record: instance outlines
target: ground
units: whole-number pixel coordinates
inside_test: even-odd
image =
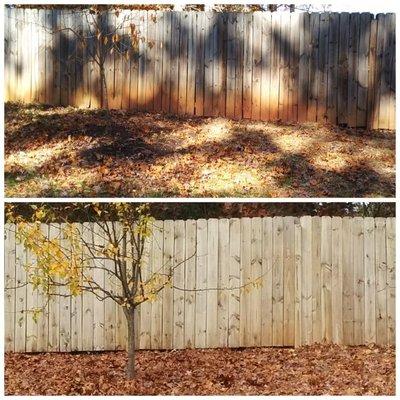
[[[395,132],[355,130],[317,124],[289,124],[243,121],[239,122],[221,118],[173,117],[168,115],[119,111],[89,110],[8,103],[5,110],[5,176],[7,197],[80,197],[84,196],[179,197],[383,197],[395,196]]]
[[[395,348],[363,347],[349,347],[334,345],[315,345],[301,347],[297,349],[287,348],[212,349],[204,350],[137,351],[137,374],[135,380],[127,381],[124,375],[126,352],[80,353],[52,353],[32,355],[5,353],[5,395],[145,395],[162,394],[167,395],[256,394],[274,395],[395,395]]]

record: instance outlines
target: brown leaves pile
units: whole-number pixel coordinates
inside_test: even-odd
[[[344,129],[321,124],[288,124],[230,120],[222,118],[176,117],[153,113],[138,113],[121,111],[87,110],[60,107],[24,106],[13,103],[6,106],[5,167],[6,195],[10,197],[100,197],[169,197],[362,197],[388,197],[394,195],[395,170],[395,136],[393,132],[378,132]]]
[[[132,382],[125,379],[124,370],[126,359],[126,352],[114,352],[69,354],[53,353],[32,355],[24,354],[5,354],[5,394],[10,395],[150,395],[160,394],[169,395],[256,394],[273,395],[395,395],[395,352],[394,348],[364,347],[349,347],[333,345],[313,345],[296,349],[286,348],[215,349],[199,350],[147,351],[137,351],[137,376]]]

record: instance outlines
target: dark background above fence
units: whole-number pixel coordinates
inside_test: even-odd
[[[6,8],[5,57],[6,99],[93,108],[100,107],[149,111],[161,111],[180,115],[225,116],[230,118],[293,122],[316,121],[355,127],[395,129],[395,14],[380,14],[375,17],[368,13],[225,13],[121,10],[91,15],[87,10],[56,10]],[[98,63],[90,55],[99,50],[103,55]]]

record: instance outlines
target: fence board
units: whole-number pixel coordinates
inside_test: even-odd
[[[196,310],[195,306],[196,294],[195,289],[196,291],[196,220],[187,220],[185,223],[185,263],[184,267],[185,271],[185,289],[188,290],[184,292],[185,300],[185,324],[184,328],[185,340],[185,348],[193,348],[195,345],[195,324]]]
[[[94,333],[94,296],[89,293],[84,291],[82,295],[82,312],[83,316],[82,331],[86,333],[82,338],[82,343],[83,349],[88,351],[93,350],[94,338],[93,331]],[[82,226],[82,236],[84,242],[90,243],[92,239],[91,233],[93,225],[92,223],[83,223]],[[83,251],[83,255],[84,259],[88,259],[89,255],[87,250],[84,246]],[[89,267],[92,265],[90,263]]]
[[[82,298],[83,296],[82,293],[78,295],[71,298],[71,313],[70,311],[71,319],[71,335],[71,351],[79,351],[82,347],[82,340],[84,333],[81,329],[83,320],[82,311]],[[81,224],[73,224],[73,229],[77,231],[82,236],[82,228]],[[46,225],[42,224],[42,229],[46,229]],[[106,342],[108,344],[110,339],[111,338],[107,337]],[[80,254],[81,259],[83,254]]]
[[[332,222],[330,217],[322,217],[321,222],[321,284],[322,288],[321,295],[321,304],[322,318],[321,322],[322,326],[322,339],[330,343],[332,340]]]
[[[153,260],[152,267],[152,273],[157,275],[162,273],[164,244],[163,235],[163,224],[159,220],[154,222],[153,232],[152,255]],[[158,296],[152,304],[151,311],[151,349],[162,349],[162,343],[161,339],[162,335],[162,296]]]
[[[302,241],[301,245],[302,263],[302,309],[301,336],[304,344],[313,344],[313,330],[312,311],[313,307],[312,288],[312,267],[311,269],[312,261],[312,221],[311,217],[307,216],[305,217],[301,217],[300,222],[302,230]]]
[[[110,350],[114,350],[117,346],[116,341],[116,329],[115,329],[117,322],[116,304],[110,297],[104,301],[105,317],[105,327],[104,325],[105,333],[105,348]],[[118,289],[117,282],[113,274],[109,273],[105,273],[105,288],[111,293],[115,293]],[[104,260],[104,266],[107,270],[114,271],[114,265],[112,260]],[[106,228],[112,233],[112,228],[109,223]]]
[[[195,51],[196,57],[195,66],[196,70],[195,85],[195,115],[201,116],[204,115],[204,111],[205,79],[205,39],[206,19],[206,15],[203,13],[196,13],[196,24]]]
[[[343,289],[343,253],[342,249],[343,243],[342,219],[338,217],[333,217],[331,225],[332,225],[332,339],[333,343],[343,343],[343,295],[342,297]]]
[[[237,219],[230,219],[229,224],[229,235],[230,239],[229,248],[229,288],[237,288],[235,289],[230,289],[229,298],[229,314],[228,337],[228,343],[229,347],[240,347],[240,288],[239,290],[240,282],[240,269],[241,259],[240,261],[241,254],[240,250],[241,248],[240,244],[241,238],[240,220],[236,218]]]
[[[388,64],[386,64],[389,95],[389,100],[388,109],[389,117],[387,125],[389,129],[395,130],[396,126],[395,100],[396,80],[396,75],[394,66],[396,65],[396,45],[395,43],[396,39],[395,30],[396,32],[395,23],[395,14],[391,12],[388,16],[388,43],[387,48],[386,59]]]
[[[260,12],[253,13],[252,32],[253,53],[252,58],[252,89],[251,93],[252,101],[251,115],[251,119],[256,120],[260,120],[261,94],[261,50],[262,30],[261,26],[262,22],[262,13]]]
[[[249,294],[251,279],[251,247],[248,245],[251,240],[251,218],[241,218],[241,250],[241,254],[240,258],[241,262],[240,271],[240,316],[241,314],[240,323],[240,346],[251,346],[252,318],[252,307]]]
[[[342,228],[343,230],[342,241],[343,282],[343,338],[344,342],[353,345],[354,343],[354,307],[353,303],[354,293],[354,273],[353,258],[352,235],[352,226],[350,218],[345,217],[342,221]]]
[[[194,12],[189,12],[188,15],[187,27],[188,43],[188,51],[187,55],[188,59],[187,76],[187,83],[186,106],[186,114],[191,115],[195,115],[195,89],[196,67],[196,39],[195,35],[196,13]]]
[[[37,352],[38,326],[33,317],[32,311],[37,307],[38,301],[38,292],[35,290],[33,290],[33,286],[30,282],[26,287],[26,338],[26,342],[25,346],[27,352]],[[35,264],[35,257],[33,253],[28,249],[26,252],[26,266],[29,268]],[[28,277],[34,275],[36,275],[36,271],[28,268],[26,275]]]
[[[379,79],[377,85],[379,92],[379,103],[378,126],[379,129],[389,124],[389,96],[388,73],[387,69],[390,68],[385,64],[391,60],[387,53],[388,43],[389,15],[378,14],[378,46],[379,68],[378,67]]]
[[[261,328],[262,289],[261,291],[262,263],[262,219],[258,217],[251,219],[251,271],[250,280],[252,283],[249,294],[250,298],[251,310],[253,310],[248,312],[251,316],[251,346],[261,346],[261,336],[260,332]]]
[[[251,118],[251,95],[252,73],[252,44],[253,40],[252,33],[252,13],[248,13],[243,15],[243,83],[243,102],[242,106],[243,118]]]
[[[272,218],[262,218],[262,277],[261,298],[262,303],[261,312],[261,346],[271,346],[273,342],[273,303],[272,299],[273,281],[273,222]]]
[[[105,348],[104,328],[105,318],[105,311],[104,302],[100,301],[96,301],[96,297],[94,300],[93,315],[93,350],[104,350]],[[93,235],[92,242],[96,251],[98,256],[101,251],[105,244],[104,233],[98,223],[94,223],[93,231]],[[105,271],[101,268],[104,268],[104,260],[99,260],[96,262],[96,266],[99,265],[99,268],[93,267],[93,270],[90,275],[92,276],[95,282],[99,282],[100,286],[104,287],[105,277]],[[96,291],[97,296],[102,296],[101,292]]]
[[[243,14],[237,14],[236,23],[235,51],[235,58],[236,62],[235,67],[235,111],[234,113],[235,119],[241,119],[243,115],[243,46],[244,18]]]
[[[349,76],[348,83],[348,98],[349,102],[348,107],[348,124],[351,126],[357,126],[357,100],[358,78],[359,69],[358,68],[358,44],[359,40],[360,20],[360,14],[351,14],[350,17],[349,42],[348,53],[349,67],[348,72]]]
[[[151,327],[152,317],[151,319],[152,311],[152,301],[148,301],[141,304],[140,309],[140,327],[139,344],[140,348],[147,349],[151,348]],[[143,254],[144,252],[143,261],[142,268],[141,268],[144,281],[148,281],[151,277],[152,273],[152,244],[149,240],[145,240],[144,247]]]
[[[165,349],[190,347],[295,346],[323,341],[351,345],[376,343],[393,345],[395,340],[395,218],[309,217],[291,217],[223,219],[154,222],[153,236],[146,241],[143,268],[143,278],[174,268],[173,287],[166,287],[155,300],[141,305],[135,316],[136,329],[135,338],[138,349]],[[15,241],[14,234],[6,232],[5,252],[6,284],[17,289],[7,290],[5,300],[5,342],[7,351],[83,351],[124,349],[126,345],[126,322],[121,308],[110,301],[102,302],[86,291],[79,297],[53,297],[36,325],[31,314],[33,309],[46,303],[48,298],[28,285],[25,265],[36,262],[34,256]],[[84,241],[103,246],[102,227],[94,223],[74,224],[81,232]],[[60,224],[40,225],[41,232],[50,238],[61,241],[68,252],[68,240]],[[96,268],[87,273],[111,290],[122,290],[106,271]],[[112,261],[100,260],[99,267],[112,268]],[[60,288],[58,294],[67,294],[66,288]],[[83,247],[83,257],[88,256]],[[6,229],[14,229],[11,224]]]
[[[206,332],[207,342],[207,347],[217,347],[218,345],[218,300],[218,295],[217,291],[211,289],[218,287],[218,219],[209,219],[207,229],[207,277],[206,288],[208,284],[211,290],[207,291],[207,328]]]
[[[317,110],[317,122],[326,122],[327,116],[327,108],[328,86],[328,78],[329,48],[328,50],[329,42],[329,13],[321,13],[320,16],[319,37],[318,58],[318,70],[317,77],[318,81]]]
[[[307,112],[309,80],[309,75],[310,49],[309,42],[310,44],[310,14],[304,13],[300,15],[299,56],[299,87],[298,110],[298,122],[305,122],[307,119]]]
[[[213,13],[211,20],[212,25],[210,43],[211,41],[212,73],[212,107],[210,115],[215,116],[219,116],[219,109],[221,90],[220,71],[221,57],[221,53],[222,49],[219,44],[221,35],[220,32],[220,13]]]
[[[235,30],[236,26],[235,15],[234,13],[228,13],[227,22],[227,62],[226,85],[226,116],[229,118],[234,118],[235,114],[234,112],[235,108],[235,43]]]
[[[174,222],[174,229],[175,231],[174,236],[175,240],[174,247],[174,264],[178,267],[174,270],[173,281],[174,286],[184,289],[185,287],[185,266],[184,262],[185,258],[185,221],[179,220]],[[185,348],[184,331],[185,312],[184,295],[185,291],[174,288],[173,293],[173,348]]]
[[[196,295],[195,299],[196,303],[195,344],[196,348],[206,348],[207,314],[207,294],[204,290],[207,284],[207,220],[201,219],[197,221],[196,244],[197,249],[196,260]]]
[[[294,333],[295,329],[294,325],[295,317],[294,319],[295,305],[295,254],[294,217],[284,217],[283,220],[283,300],[284,308],[283,312],[284,322],[283,344],[286,346],[290,346],[294,345]]]
[[[358,58],[358,81],[357,104],[357,118],[356,125],[362,127],[367,125],[367,100],[368,78],[368,60],[370,45],[371,21],[371,14],[367,13],[362,13],[360,17],[360,24]]]
[[[48,305],[48,330],[49,328],[48,337],[48,351],[59,351],[59,339],[60,341],[59,332],[61,327],[60,324],[60,309],[64,309],[67,305],[66,299],[62,297],[57,297],[58,292],[59,293],[63,294],[64,291],[56,287],[53,291],[56,297],[50,297]],[[59,240],[60,238],[60,229],[58,224],[51,224],[49,227],[49,239],[52,240],[52,239]]]
[[[188,54],[188,12],[183,12],[179,14],[180,20],[180,38],[177,37],[176,40],[179,40],[179,95],[178,114],[182,115],[186,113],[187,84],[187,76]]]
[[[396,304],[395,299],[395,284],[396,280],[395,273],[395,247],[396,249],[395,240],[395,218],[386,218],[386,237],[387,281],[387,336],[387,340],[389,345],[395,343],[395,337],[396,315],[395,308]]]
[[[26,287],[23,285],[26,281],[26,273],[25,269],[26,261],[26,255],[22,244],[17,242],[15,253],[15,288],[16,286],[15,295],[15,305],[14,336],[14,351],[26,351],[25,347],[26,343],[26,309],[27,311],[26,302]]]
[[[348,70],[349,62],[348,55],[349,29],[350,13],[340,13],[339,20],[339,41],[338,76],[338,125],[347,125],[349,121],[348,116],[348,87],[349,83]]]
[[[329,62],[328,71],[328,86],[327,109],[327,120],[331,123],[335,125],[337,124],[337,112],[338,74],[338,63],[339,41],[339,21],[340,13],[330,13],[329,16],[329,47],[328,64]]]
[[[229,219],[220,219],[218,222],[218,286],[221,290],[217,291],[218,301],[217,300],[218,307],[217,318],[218,316],[218,347],[228,347],[228,333],[229,311],[229,290],[225,290],[229,287],[229,276],[230,272],[229,265],[229,245],[230,241],[229,232]]]
[[[363,249],[364,245],[363,219],[358,217],[353,220],[353,254],[354,276],[354,344],[357,345],[364,343],[364,308],[365,304],[364,289],[364,268]]]
[[[162,291],[163,300],[162,301],[163,305],[162,314],[162,347],[165,349],[171,349],[173,342],[173,318],[170,317],[173,315],[173,291],[169,284]],[[168,275],[168,271],[171,271],[174,255],[174,221],[170,220],[165,220],[163,229],[164,241],[163,264],[163,273]]]
[[[290,42],[289,46],[290,54],[290,72],[289,79],[288,118],[289,122],[296,122],[298,119],[298,112],[299,72],[299,61],[300,39],[299,30],[300,32],[300,14],[291,14],[290,19]]]
[[[309,83],[308,92],[308,98],[307,121],[317,121],[317,112],[318,90],[318,79],[315,79],[318,73],[318,59],[319,37],[319,14],[312,13],[310,16],[310,57],[309,74],[308,85]]]
[[[261,16],[262,19],[261,24],[261,90],[260,109],[261,107],[260,115],[260,119],[265,121],[269,121],[270,97],[270,89],[271,67],[271,46],[272,42],[271,23],[271,13],[262,13]]]
[[[320,342],[322,339],[322,326],[320,322],[322,318],[321,297],[322,288],[321,271],[321,219],[317,217],[312,217],[312,249],[311,247],[312,254],[312,313],[313,335],[313,342]]]
[[[376,308],[375,293],[376,282],[375,275],[375,239],[374,235],[375,229],[375,223],[373,218],[369,217],[364,219],[364,259],[365,281],[365,306],[364,313],[365,317],[364,332],[364,337],[365,343],[374,343],[376,340],[376,333],[375,312]]]
[[[283,253],[283,217],[274,217],[273,220],[273,288],[272,292],[273,312],[273,346],[283,346],[284,316],[284,274],[283,270],[284,266]]]
[[[377,343],[381,345],[387,345],[387,306],[386,295],[387,283],[386,248],[385,218],[376,218],[375,221],[376,226],[375,233],[375,262],[376,284],[376,325]]]
[[[302,338],[301,334],[302,330],[302,251],[302,232],[299,218],[295,218],[294,223],[294,247],[295,269],[295,282],[294,295],[295,299],[294,320],[294,346],[296,347],[300,346],[302,342]]]
[[[12,225],[6,223],[5,228],[5,241],[4,246],[5,266],[4,281],[5,293],[4,302],[5,316],[4,321],[5,347],[5,351],[14,351],[15,337],[15,319],[16,315],[15,310],[15,294],[12,288],[16,286],[16,264],[15,266],[16,251],[15,234]]]
[[[71,322],[70,318],[71,312],[71,298],[61,296],[59,300],[55,304],[59,303],[58,315],[55,316],[58,320],[54,321],[60,325],[55,327],[58,328],[59,340],[58,338],[59,347],[59,351],[67,352],[71,350]],[[66,254],[69,254],[70,250],[68,242],[65,236],[65,230],[66,224],[57,225],[55,228],[57,233],[58,239],[60,243]],[[68,289],[64,287],[60,287],[59,291],[61,295],[68,295]],[[101,307],[104,304],[100,303]]]

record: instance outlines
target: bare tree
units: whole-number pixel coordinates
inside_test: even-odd
[[[89,224],[68,223],[67,217],[59,217],[48,204],[33,205],[34,213],[29,219],[16,212],[12,204],[8,204],[6,210],[7,220],[14,223],[16,237],[26,248],[34,254],[34,263],[25,266],[28,278],[27,282],[14,285],[7,285],[6,290],[16,289],[22,285],[31,284],[35,290],[39,290],[49,299],[53,296],[76,296],[84,292],[92,293],[100,301],[110,299],[121,307],[126,318],[128,330],[127,346],[128,360],[126,369],[127,379],[133,378],[135,373],[135,314],[139,305],[145,302],[154,300],[161,291],[167,286],[183,291],[188,290],[174,284],[173,280],[174,272],[196,254],[180,257],[181,261],[176,263],[171,255],[163,264],[150,269],[148,264],[149,244],[155,229],[160,229],[155,225],[147,204],[137,205],[133,203],[76,203],[76,208],[87,212]],[[54,220],[65,222],[57,224],[58,234],[52,237],[41,230],[41,222],[48,222],[54,225]],[[190,289],[190,291],[230,290],[259,284],[261,276],[239,287],[229,288],[211,287],[204,289]],[[32,310],[35,318],[40,317],[40,309]],[[100,271],[103,279],[97,278],[96,271]],[[61,287],[68,290],[59,291]]]

